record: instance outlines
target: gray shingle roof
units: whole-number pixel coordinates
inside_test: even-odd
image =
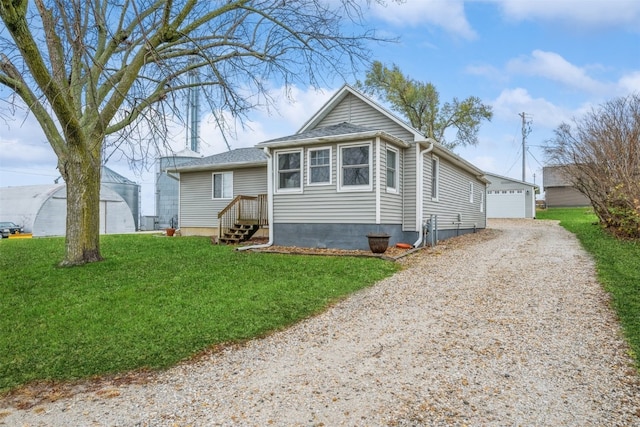
[[[345,122],[339,124],[313,129],[309,131],[295,134],[267,141],[261,142],[258,146],[265,144],[271,144],[281,142],[285,142],[310,139],[335,136],[361,133],[375,131],[375,129],[360,126]]]
[[[251,147],[249,148],[241,148],[193,160],[180,165],[176,168],[177,170],[188,169],[201,166],[212,166],[228,164],[248,164],[264,162],[266,165],[267,158],[262,149]]]

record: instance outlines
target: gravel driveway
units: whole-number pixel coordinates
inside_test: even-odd
[[[0,424],[15,426],[209,426],[218,425],[339,426],[442,426],[640,426],[640,384],[607,297],[595,280],[593,263],[572,235],[551,221],[502,220],[490,222],[490,230],[452,240],[407,258],[407,269],[357,294],[320,315],[272,336],[212,354],[139,381],[125,384],[108,381],[67,398],[21,410],[11,407],[0,410]]]

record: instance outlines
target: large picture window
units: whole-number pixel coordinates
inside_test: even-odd
[[[398,192],[398,152],[393,149],[386,149],[386,182],[387,190],[393,192]]]
[[[285,152],[277,153],[277,189],[281,191],[288,191],[301,190],[302,178],[302,156],[301,151],[297,151],[293,152]]]
[[[331,148],[315,148],[313,149],[309,149],[308,154],[308,181],[310,185],[331,184]]]
[[[212,180],[212,188],[213,186],[212,197],[214,199],[229,199],[233,198],[233,176],[232,172],[225,172],[223,173],[213,173]]]
[[[352,145],[340,147],[340,187],[344,190],[364,190],[371,189],[371,144],[364,145]]]

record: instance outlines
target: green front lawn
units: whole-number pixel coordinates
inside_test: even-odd
[[[591,253],[595,260],[599,280],[612,297],[612,304],[620,319],[625,336],[632,349],[638,367],[640,367],[640,241],[627,241],[616,239],[603,230],[599,225],[593,225],[598,220],[590,209],[582,208],[556,208],[537,211],[537,219],[556,219],[561,221],[560,225],[575,234],[587,251]]]
[[[277,330],[321,311],[330,304],[397,271],[398,265],[375,258],[301,256],[238,252],[229,247],[211,245],[209,239],[193,237],[168,238],[146,235],[103,236],[101,243],[104,262],[73,268],[60,268],[55,265],[63,258],[64,240],[60,238],[32,239],[2,239],[0,247],[0,392],[39,380],[68,380],[144,368],[165,368],[216,344],[244,340]]]

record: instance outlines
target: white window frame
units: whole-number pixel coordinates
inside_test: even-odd
[[[469,182],[469,203],[473,204],[474,200],[474,184],[473,182]]]
[[[226,200],[233,199],[233,172],[216,172],[212,173],[212,191],[211,195],[213,200]],[[218,175],[222,177],[222,192],[221,197],[215,197],[215,176]],[[225,194],[225,189],[228,189],[229,187],[231,191],[231,194]],[[230,179],[230,183],[226,182]]]
[[[440,160],[438,156],[432,154],[431,161],[431,201],[439,201],[440,174]]]
[[[304,157],[302,149],[296,149],[294,150],[280,150],[274,152],[274,157],[273,161],[275,162],[274,167],[274,186],[276,194],[291,193],[303,193],[304,172]],[[287,154],[299,154],[300,158],[300,166],[298,170],[300,174],[299,187],[287,188],[280,188],[280,181],[279,156]]]
[[[386,147],[385,153],[386,159],[386,172],[385,181],[386,189],[388,193],[399,193],[399,159],[400,155],[399,150],[393,147]],[[388,155],[389,150],[395,154],[395,163],[393,166],[393,170],[395,174],[394,186],[392,187],[388,186],[388,176],[389,172]]]
[[[337,177],[338,185],[337,192],[344,192],[373,191],[373,145],[370,141],[365,143],[359,143],[339,144],[337,147]],[[367,185],[344,185],[343,180],[342,149],[346,148],[363,147],[368,146],[368,155],[369,181]]]
[[[332,147],[328,146],[323,147],[319,147],[309,148],[307,151],[307,185],[312,186],[316,186],[331,185],[332,183],[333,160],[332,153]],[[312,182],[312,167],[329,167],[329,180],[321,182]],[[328,165],[311,165],[311,153],[318,151],[325,151],[328,150],[329,154],[329,161]]]
[[[482,190],[480,193],[480,203],[479,210],[482,214],[484,211],[484,194],[485,194]]]

